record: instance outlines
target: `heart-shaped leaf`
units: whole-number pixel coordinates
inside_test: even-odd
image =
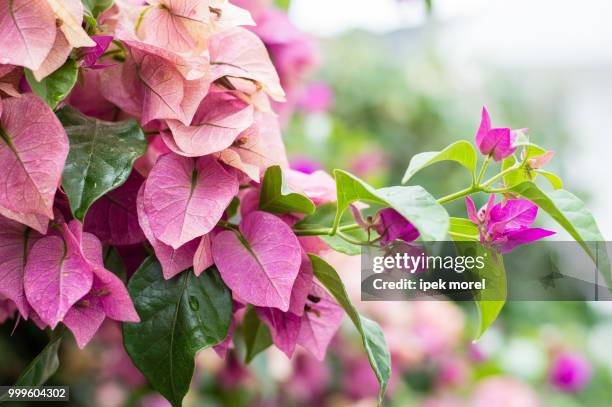
[[[441,151],[433,152],[425,152],[414,155],[411,160],[402,180],[403,184],[407,183],[417,172],[433,164],[443,161],[455,161],[470,170],[471,174],[474,174],[477,161],[477,154],[473,145],[469,141],[462,140],[451,144]]]
[[[196,238],[205,235],[213,229],[238,191],[238,182],[235,176],[229,173],[211,156],[207,156],[196,159],[184,157],[171,153],[159,158],[148,177],[144,189],[144,208],[152,231],[156,238],[175,249]]]
[[[28,70],[25,71],[26,78],[33,92],[41,98],[53,109],[70,94],[70,92],[76,83],[78,75],[78,66],[76,61],[70,57],[61,67],[40,81],[36,80],[32,71]]]
[[[29,306],[26,299],[23,286],[23,278],[25,265],[28,253],[32,246],[41,236],[30,228],[21,224],[0,216],[0,294],[8,298],[14,302],[23,318],[27,318],[29,313]]]
[[[363,344],[366,350],[368,358],[380,385],[379,397],[378,401],[380,406],[384,397],[391,373],[391,363],[390,354],[385,340],[383,331],[378,324],[360,315],[355,307],[350,300],[343,283],[336,271],[330,265],[320,258],[314,255],[309,255],[312,263],[314,273],[317,278],[343,308],[359,332],[362,338]]]
[[[123,324],[124,343],[127,351],[135,365],[139,368],[154,388],[176,407],[180,407],[191,382],[194,369],[194,359],[197,352],[221,342],[228,335],[232,314],[232,300],[230,292],[221,279],[215,268],[210,268],[197,278],[192,272],[184,273],[170,280],[164,280],[159,263],[153,258],[148,258],[130,280],[128,289],[141,320],[138,324]]]
[[[32,69],[38,69],[54,44],[56,33],[56,19],[54,13],[45,0],[15,0],[0,2],[0,50],[0,63],[23,66]]]
[[[306,214],[312,214],[315,210],[315,205],[308,197],[290,190],[284,178],[280,166],[271,166],[266,170],[263,181],[260,194],[259,208],[264,211],[279,214],[283,214],[291,212],[298,212]]]
[[[423,240],[436,240],[440,241],[446,238],[449,226],[449,217],[447,212],[426,190],[419,186],[400,186],[375,189],[357,177],[347,172],[340,170],[334,170],[337,187],[337,211],[334,223],[334,231],[336,230],[343,214],[350,204],[356,201],[367,201],[393,208],[414,225],[420,233]]]
[[[39,97],[29,94],[16,98],[0,100],[0,173],[2,173],[0,192],[0,211],[3,215],[24,223],[28,219],[32,220],[26,223],[44,234],[47,227],[46,223],[37,218],[36,215],[53,219],[52,206],[68,151],[68,141],[64,129],[51,110]]]
[[[301,260],[301,247],[297,238],[287,224],[274,215],[260,211],[255,211],[246,216],[240,224],[240,233],[233,231],[222,231],[213,238],[212,247],[213,257],[224,281],[238,297],[256,306],[265,307],[274,307],[286,312],[289,308],[292,289],[300,268]]]
[[[58,112],[58,116],[65,128],[70,140],[70,150],[62,178],[62,186],[68,196],[72,212],[77,219],[83,220],[90,206],[103,195],[123,184],[128,178],[131,172],[134,161],[145,153],[147,144],[142,130],[134,120],[114,123],[103,121],[85,116],[72,107],[65,107]]]
[[[24,289],[29,303],[39,316],[43,322],[54,328],[61,321],[72,306],[90,291],[93,283],[93,275],[91,267],[83,255],[80,245],[80,239],[65,227],[62,231],[62,236],[52,235],[45,236],[37,241],[30,250],[24,272]]]

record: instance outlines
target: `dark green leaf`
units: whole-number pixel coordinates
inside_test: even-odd
[[[612,275],[608,256],[605,249],[605,240],[600,231],[594,218],[581,200],[569,192],[561,189],[549,192],[544,192],[531,182],[524,182],[508,190],[530,200],[547,213],[576,240],[593,260],[609,286],[612,286]]]
[[[377,323],[360,315],[350,300],[343,283],[336,271],[330,265],[320,258],[314,255],[309,254],[315,276],[323,284],[345,311],[359,332],[369,360],[373,370],[380,384],[379,399],[379,404],[381,404],[387,387],[391,372],[391,363],[390,354],[385,340],[383,331]]]
[[[344,212],[350,204],[356,201],[367,201],[393,208],[413,224],[419,231],[423,240],[436,240],[440,241],[446,238],[449,226],[449,215],[443,206],[439,204],[426,190],[419,186],[400,186],[376,189],[350,173],[340,170],[334,170],[337,189],[337,211],[334,223],[334,230],[338,226]]]
[[[126,266],[124,262],[116,248],[112,246],[109,246],[104,249],[104,264],[105,268],[113,272],[117,276],[125,283],[127,280],[127,271]]]
[[[407,183],[413,175],[424,168],[436,163],[444,161],[453,161],[457,162],[466,168],[470,170],[471,174],[474,175],[477,159],[477,154],[473,145],[469,141],[462,140],[451,144],[441,151],[420,153],[413,156],[402,180],[403,184]]]
[[[64,332],[64,328],[59,328],[52,336],[50,341],[45,347],[24,370],[16,381],[15,386],[41,386],[58,370],[59,366],[58,351],[62,341]]]
[[[124,323],[123,330],[125,347],[133,362],[142,372],[154,388],[176,407],[180,407],[191,382],[194,369],[194,358],[197,352],[220,342],[227,336],[232,316],[232,302],[231,293],[222,281],[216,268],[212,267],[206,270],[200,277],[196,277],[192,271],[188,270],[170,280],[164,280],[159,263],[150,256],[139,268],[129,282],[128,289],[141,320],[138,324]]]
[[[58,112],[58,116],[65,128],[70,142],[70,149],[62,177],[62,185],[69,199],[72,211],[77,219],[83,220],[89,207],[98,199],[108,192],[122,185],[127,179],[131,172],[134,161],[145,153],[147,144],[142,130],[135,120],[112,123],[84,116],[74,108],[68,106],[63,108]]]
[[[34,77],[32,71],[25,69],[25,75],[27,80],[34,93],[42,99],[53,109],[68,96],[70,92],[76,83],[78,75],[78,66],[75,60],[69,58],[60,68],[43,79],[39,83]]]
[[[283,214],[291,212],[298,212],[306,214],[311,214],[315,212],[315,205],[310,199],[303,195],[292,191],[287,186],[280,167],[278,166],[271,166],[266,170],[263,181],[260,196],[259,209],[276,214]]]
[[[260,353],[272,345],[272,339],[268,327],[260,321],[253,306],[249,306],[245,314],[242,325],[244,340],[246,349],[245,362],[249,363]]]

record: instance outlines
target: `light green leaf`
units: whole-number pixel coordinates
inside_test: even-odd
[[[285,10],[285,11],[289,10],[291,0],[274,0],[274,3],[278,9]]]
[[[315,205],[309,198],[299,193],[291,191],[287,185],[280,166],[271,166],[266,170],[260,194],[259,209],[276,214],[283,214],[291,212],[298,212],[306,214],[311,214],[315,212]]]
[[[478,279],[486,278],[486,289],[479,291],[475,299],[475,303],[478,313],[479,319],[477,331],[475,339],[479,339],[496,319],[505,304],[507,296],[507,283],[505,269],[502,255],[493,250],[487,248],[479,242],[471,242],[463,241],[456,244],[456,246],[460,255],[476,257],[482,256],[485,268],[479,269],[475,267],[467,271],[471,273]]]
[[[58,116],[65,128],[70,142],[70,149],[62,177],[62,185],[68,197],[72,211],[77,219],[83,220],[89,207],[98,199],[108,192],[122,185],[130,175],[134,161],[145,153],[147,145],[143,132],[135,120],[131,120],[120,122],[107,122],[85,116],[72,107],[68,106],[58,111]]]
[[[605,249],[605,244],[602,244],[605,240],[600,231],[594,218],[581,200],[568,191],[561,189],[549,192],[544,192],[531,182],[524,182],[508,190],[530,200],[547,213],[573,237],[593,260],[609,286],[612,286],[612,275],[608,255]]]
[[[541,175],[547,179],[553,187],[555,189],[563,189],[564,185],[563,182],[560,177],[553,173],[541,170],[537,170],[536,173]]]
[[[33,73],[29,69],[25,69],[25,77],[33,92],[47,103],[52,109],[56,108],[58,104],[66,98],[76,83],[78,75],[78,66],[76,61],[70,57],[60,68],[43,79],[39,83],[34,77]]]
[[[128,289],[141,320],[140,324],[123,323],[123,331],[125,347],[132,360],[156,390],[160,393],[175,407],[180,407],[191,382],[195,364],[194,359],[197,352],[220,342],[228,335],[232,314],[232,300],[230,291],[223,282],[216,268],[210,267],[197,278],[192,270],[188,270],[169,280],[164,280],[159,263],[150,256],[141,266],[132,277],[128,285]]]
[[[390,354],[385,340],[383,331],[377,323],[365,317],[360,315],[350,300],[343,283],[334,268],[317,256],[309,254],[315,276],[323,284],[345,311],[359,332],[370,363],[380,385],[379,397],[378,401],[379,405],[381,404],[387,387],[391,372],[391,365]]]
[[[479,241],[480,238],[479,235],[478,227],[468,219],[452,217],[451,216],[450,221],[449,234],[454,241]]]
[[[253,307],[249,305],[244,317],[242,325],[244,341],[246,349],[245,362],[249,363],[260,353],[272,345],[272,339],[268,327],[260,321]]]
[[[413,156],[402,180],[402,184],[406,184],[415,173],[435,163],[443,161],[455,161],[470,170],[471,174],[474,175],[477,159],[477,154],[475,149],[471,143],[465,140],[461,140],[451,144],[441,151],[433,152],[424,152]]]
[[[419,231],[422,239],[426,241],[435,240],[440,241],[446,239],[449,226],[449,217],[446,209],[435,200],[426,190],[419,186],[399,186],[375,189],[357,177],[347,172],[340,170],[334,170],[337,189],[337,211],[334,223],[334,232],[337,227],[344,212],[350,204],[356,201],[367,201],[393,208],[413,224]]]

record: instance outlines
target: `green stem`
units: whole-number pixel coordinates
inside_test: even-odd
[[[519,166],[521,165],[513,165],[513,166],[503,171],[491,178],[486,181],[480,185],[481,188],[485,188],[493,183],[500,178],[509,173],[521,167]]]
[[[295,230],[295,234],[298,236],[309,236],[328,235],[332,235],[332,228],[317,228],[313,229]],[[337,229],[337,231],[344,232],[359,229],[361,226],[355,223],[348,225],[342,226]]]
[[[490,161],[491,157],[489,154],[485,160],[482,166],[478,176],[476,180],[475,185],[480,185],[481,180],[484,175],[486,169]]]
[[[437,200],[438,204],[443,204],[454,200],[470,194],[479,190],[476,186],[471,186],[469,187],[449,195],[443,197]]]

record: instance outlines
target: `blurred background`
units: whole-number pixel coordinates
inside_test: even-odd
[[[265,0],[242,0],[234,2],[250,10],[259,26],[253,29],[263,39],[278,69],[290,101],[276,108],[283,122],[285,139],[293,168],[305,170],[344,168],[378,186],[398,184],[413,154],[440,149],[455,140],[474,138],[483,104],[488,107],[495,127],[528,128],[532,141],[557,153],[548,168],[566,180],[566,187],[585,200],[595,216],[604,236],[612,239],[612,183],[609,179],[612,167],[609,117],[612,109],[612,3],[608,0],[571,1],[483,0],[281,0],[273,4]],[[394,371],[386,406],[453,407],[609,406],[612,370],[612,304],[568,302],[516,302],[507,304],[499,318],[478,343],[472,343],[476,320],[472,305],[447,302],[417,302],[367,303],[359,301],[359,258],[335,254],[327,257],[341,273],[361,311],[381,323],[391,349]],[[332,345],[324,364],[301,352],[291,361],[274,349],[261,354],[247,367],[242,366],[240,340],[225,362],[208,350],[198,356],[198,372],[185,404],[189,406],[376,406],[377,384],[354,330],[346,323]],[[53,381],[73,384],[72,405],[161,407],[168,405],[151,390],[123,352],[118,326],[109,324],[84,353],[69,345],[62,350],[62,368]],[[44,343],[44,333],[20,328],[17,339],[8,337],[13,324],[3,324],[0,339],[0,377],[13,378]],[[421,173],[411,181],[440,196],[467,186],[468,175],[456,166],[440,164]],[[462,201],[448,207],[453,216],[466,216]]]

